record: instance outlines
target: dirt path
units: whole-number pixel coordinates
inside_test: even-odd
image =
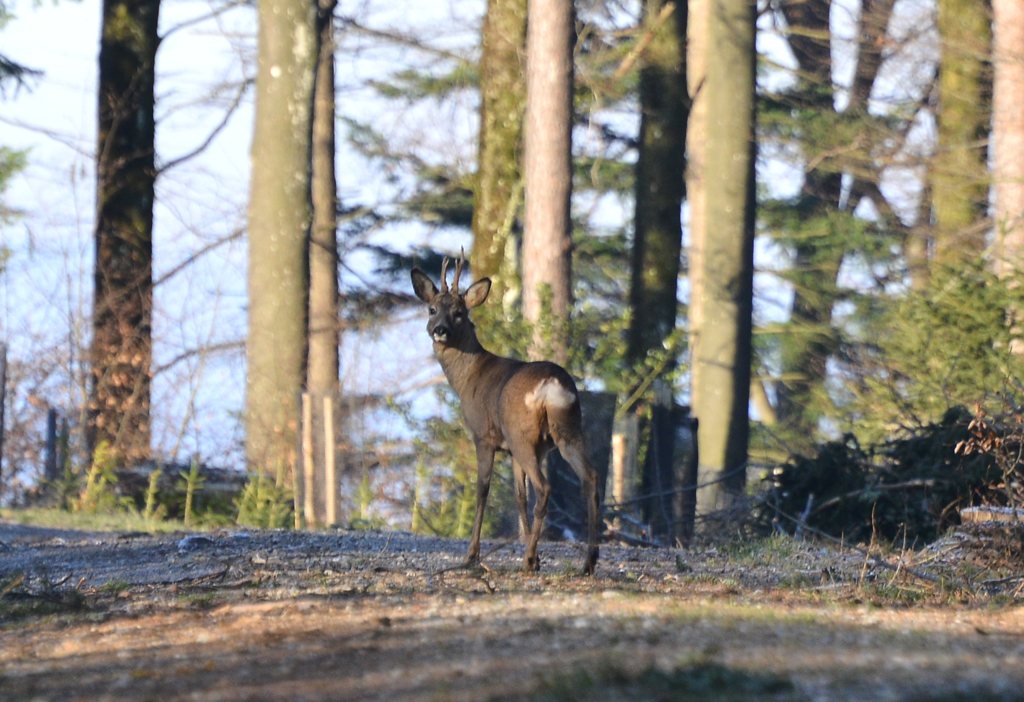
[[[872,588],[862,560],[787,539],[755,550],[647,550],[606,546],[595,579],[577,576],[580,554],[571,544],[542,544],[542,573],[533,577],[517,571],[522,547],[491,542],[486,571],[447,570],[462,557],[465,541],[372,532],[224,532],[205,535],[109,535],[20,531],[0,525],[0,637],[0,700],[485,700],[490,699],[599,700],[748,700],[1024,700],[1024,609],[992,600],[937,593],[907,581],[902,594]]]

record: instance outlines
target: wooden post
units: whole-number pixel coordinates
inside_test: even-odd
[[[334,421],[333,397],[328,393],[324,398],[324,440],[325,462],[325,496],[326,522],[329,527],[337,523],[337,501],[338,497],[337,490],[335,456]]]
[[[7,374],[7,346],[5,342],[0,342],[0,496],[2,496],[3,490],[3,475],[2,471],[3,461],[3,452],[5,433],[5,416],[6,396]]]
[[[298,530],[302,528],[301,487],[299,476],[297,454],[294,446],[289,452],[293,497],[294,530]]]
[[[304,511],[307,528],[315,528],[317,524],[315,510],[314,467],[312,421],[312,396],[308,393],[302,393],[302,461],[304,473]]]
[[[625,491],[624,477],[625,471],[624,466],[626,446],[626,436],[621,433],[614,433],[612,439],[612,503],[617,505],[623,502]],[[617,530],[621,530],[621,518],[617,515],[613,521],[613,527]]]
[[[696,503],[696,493],[698,485],[699,463],[698,429],[699,423],[697,418],[689,415],[687,409],[685,416],[680,418],[680,425],[685,427],[689,434],[690,439],[687,453],[682,466],[680,491],[677,495],[677,520],[675,532],[676,539],[682,546],[688,546],[692,541],[695,531]]]
[[[44,477],[46,481],[52,482],[58,477],[57,472],[57,452],[58,432],[57,413],[56,409],[50,408],[47,413],[47,419],[46,440],[44,458]]]
[[[638,459],[639,451],[639,419],[636,414],[630,413],[615,420],[612,441],[613,450],[612,467],[613,502],[620,504],[633,501],[638,497],[639,469]],[[639,509],[635,502],[628,509],[623,506],[619,506],[620,513],[624,511],[634,512],[633,521],[639,521]],[[619,520],[617,528],[621,528],[623,521]]]

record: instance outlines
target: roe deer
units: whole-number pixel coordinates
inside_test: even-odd
[[[483,515],[489,491],[496,450],[511,451],[516,501],[526,542],[524,570],[539,570],[537,549],[551,489],[540,467],[545,456],[555,445],[579,477],[588,511],[588,546],[584,571],[592,575],[598,558],[598,495],[596,477],[583,441],[580,404],[575,383],[565,369],[551,362],[525,362],[495,355],[482,347],[467,312],[485,302],[492,283],[487,277],[475,282],[462,294],[457,291],[464,258],[457,261],[451,291],[446,283],[448,260],[446,256],[442,265],[440,292],[424,272],[415,267],[410,275],[416,296],[430,307],[427,330],[433,341],[433,351],[450,384],[459,397],[463,415],[475,445],[478,470],[476,511],[470,545],[464,566],[478,565]],[[526,478],[532,482],[536,496],[532,528],[527,515]]]

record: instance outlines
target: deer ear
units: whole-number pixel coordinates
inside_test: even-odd
[[[469,287],[463,297],[466,305],[466,309],[472,309],[482,304],[486,299],[489,293],[491,286],[491,280],[488,278],[483,278]]]
[[[427,275],[417,267],[411,270],[411,278],[415,295],[422,301],[429,304],[438,294],[437,288]]]

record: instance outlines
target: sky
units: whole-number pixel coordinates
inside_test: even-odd
[[[238,417],[244,398],[245,284],[245,240],[230,237],[244,226],[249,174],[249,149],[253,116],[250,90],[232,112],[243,77],[253,76],[254,11],[244,6],[211,18],[211,5],[201,0],[163,0],[157,70],[157,164],[170,164],[216,135],[200,155],[163,171],[158,179],[154,230],[155,292],[154,339],[153,427],[156,454],[186,459],[195,455],[216,464],[240,464],[241,435]],[[14,406],[26,413],[47,405],[66,411],[79,405],[84,394],[82,358],[87,344],[91,283],[97,66],[101,5],[99,0],[64,1],[57,3],[20,2],[12,7],[16,17],[1,33],[4,54],[44,74],[0,103],[0,144],[28,151],[29,165],[4,196],[6,205],[22,212],[16,222],[0,225],[0,244],[12,253],[0,280],[0,337],[11,349]],[[410,50],[382,50],[359,34],[343,33],[346,50],[338,57],[339,111],[373,121],[378,130],[409,140],[431,138],[420,147],[472,159],[466,137],[475,127],[470,104],[424,109],[399,109],[371,98],[364,83],[419,58]],[[422,325],[406,316],[377,333],[345,334],[343,380],[347,391],[366,393],[423,386],[438,375]],[[414,19],[438,45],[455,48],[472,42],[481,2],[449,2],[416,11]],[[369,168],[339,140],[339,192],[343,205],[380,205],[398,186],[383,173]],[[378,241],[406,250],[419,243],[455,250],[469,238],[424,226],[405,224],[374,234]],[[413,17],[389,3],[341,4],[340,14],[352,13],[375,27],[408,27]],[[372,275],[372,261],[364,255],[347,259],[349,281]],[[195,349],[214,346],[222,351],[197,355]]]
[[[157,162],[168,164],[214,137],[203,153],[163,172],[157,182],[154,241],[156,296],[153,403],[154,449],[158,454],[185,460],[194,455],[217,465],[240,465],[241,428],[238,419],[244,398],[245,242],[233,235],[244,228],[253,112],[248,91],[232,112],[242,78],[253,75],[254,11],[245,5],[212,18],[210,0],[163,0],[157,72]],[[6,205],[23,212],[17,222],[0,225],[0,244],[13,254],[0,280],[0,340],[6,341],[19,368],[14,405],[28,413],[48,404],[63,411],[80,405],[84,393],[82,359],[87,344],[91,283],[97,64],[101,0],[32,3],[18,0],[14,19],[0,33],[4,54],[45,74],[0,102],[0,144],[29,151],[29,166],[4,196]],[[446,102],[407,106],[374,98],[366,82],[434,59],[410,47],[387,47],[359,32],[342,30],[337,62],[339,113],[368,123],[426,159],[453,158],[472,168],[476,125],[475,96],[468,94]],[[349,393],[407,392],[441,380],[418,315],[412,312],[379,329],[343,336],[343,385]],[[338,15],[358,17],[363,25],[408,32],[412,27],[435,46],[456,50],[473,47],[484,0],[456,0],[408,3],[364,0],[340,3]],[[337,161],[341,204],[379,207],[409,183],[355,155],[340,136]],[[786,267],[785,254],[763,237],[757,243],[759,322],[785,318],[792,292],[771,271]],[[468,233],[406,222],[372,234],[371,241],[407,251],[421,244],[452,252],[471,244]],[[774,158],[761,164],[760,179],[778,197],[798,191],[803,164]],[[832,6],[837,45],[855,33],[856,1],[838,0]],[[889,63],[894,79],[881,81],[874,108],[903,99],[905,65]],[[780,36],[762,30],[758,48],[782,66],[793,62]],[[374,273],[369,256],[350,256],[341,274],[350,285]],[[896,27],[915,27],[924,3],[916,0],[898,2]],[[916,197],[913,174],[893,169],[889,192],[905,187],[908,210]],[[630,213],[612,204],[597,213],[613,226],[625,226]],[[421,412],[438,410],[429,393],[419,393]],[[403,436],[406,429],[397,422],[380,428],[385,435]],[[848,81],[848,64],[835,67],[836,82]],[[210,345],[221,350],[215,353],[193,353]],[[781,73],[761,80],[788,80]]]

